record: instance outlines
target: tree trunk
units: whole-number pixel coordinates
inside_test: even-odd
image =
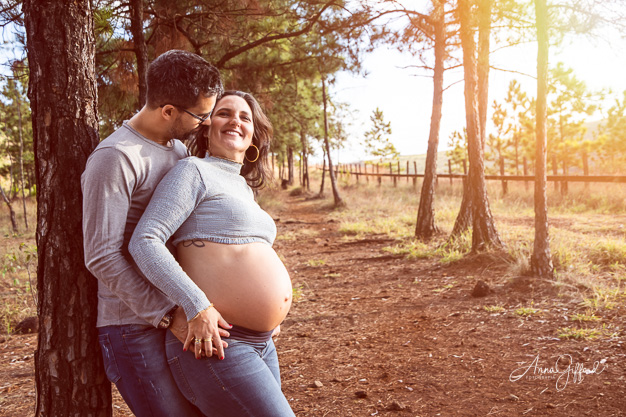
[[[437,154],[441,119],[442,115],[443,87],[443,79],[446,42],[445,35],[445,22],[443,0],[433,0],[435,8],[433,15],[435,50],[435,64],[433,82],[433,101],[428,145],[424,178],[422,186],[415,231],[415,236],[419,238],[428,239],[438,232],[435,222],[434,203],[435,193]]]
[[[337,187],[335,173],[333,169],[329,143],[328,132],[327,104],[326,86],[324,77],[322,77],[322,93],[323,99],[324,121],[324,140],[328,162],[329,174],[334,200],[335,207],[341,207],[346,205],[341,198]]]
[[[110,384],[105,375],[96,331],[97,299],[97,281],[84,266],[82,232],[82,208],[80,178],[88,156],[98,143],[97,94],[95,70],[95,45],[91,4],[89,0],[27,0],[23,2],[30,74],[29,95],[32,113],[37,189],[37,239],[38,260],[37,277],[39,328],[38,344],[34,359],[37,399],[35,416],[111,416],[111,397]]]
[[[287,148],[288,176],[288,185],[292,186],[294,182],[294,154],[293,149],[291,145],[290,144]]]
[[[468,229],[472,223],[472,199],[468,176],[463,177],[463,187],[462,202],[449,239],[454,239],[458,237]]]
[[[12,206],[11,202],[5,193],[3,188],[0,185],[0,192],[4,201],[8,208],[9,209],[10,219],[12,227],[13,233],[16,234],[19,232],[16,218],[16,214]]]
[[[537,68],[536,130],[536,157],[534,203],[535,201],[535,236],[533,252],[531,256],[531,270],[538,277],[552,278],[554,273],[549,244],[546,185],[547,181],[546,174],[546,165],[547,133],[546,133],[548,77],[548,49],[549,45],[548,32],[548,12],[546,0],[535,0],[536,18],[538,45]]]
[[[25,227],[28,231],[29,228],[28,221],[25,198],[25,186],[24,175],[23,152],[23,129],[22,122],[21,105],[20,94],[16,86],[15,94],[15,98],[17,106],[18,122],[19,151],[19,161],[20,179],[22,194],[22,201],[24,220]]]
[[[459,13],[465,84],[465,102],[469,157],[470,163],[468,177],[470,187],[472,191],[472,251],[477,251],[489,247],[503,247],[495,226],[489,205],[484,174],[484,164],[477,99],[476,47],[471,26],[470,5],[470,0],[459,0]]]
[[[478,51],[477,73],[478,81],[478,108],[480,123],[480,130],[481,146],[484,152],[486,137],[486,133],[488,105],[488,95],[490,45],[491,19],[493,0],[478,0],[478,7],[479,40]]]
[[[324,192],[325,181],[326,163],[326,152],[324,148],[323,149],[323,162],[322,175],[320,189],[318,195],[320,197],[322,197]]]
[[[143,26],[144,21],[143,17],[144,13],[144,7],[143,0],[131,0],[129,5],[130,11],[131,32],[133,37],[133,41],[137,64],[138,87],[139,93],[138,100],[139,108],[142,108],[146,104],[147,90],[147,77],[148,59],[147,46],[145,40]]]
[[[303,155],[302,160],[303,182],[303,186],[306,190],[310,190],[309,174],[308,169],[308,158],[306,142],[306,136],[303,128],[300,132],[302,148],[303,149],[302,154]]]

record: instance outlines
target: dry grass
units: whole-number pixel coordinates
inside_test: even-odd
[[[592,184],[587,187],[583,184],[570,183],[568,195],[561,194],[549,183],[548,194],[551,251],[558,285],[578,291],[587,304],[602,308],[622,301],[620,288],[626,277],[626,189],[620,184]],[[331,212],[330,216],[340,223],[340,229],[348,239],[358,239],[370,234],[384,234],[397,240],[386,251],[416,258],[433,257],[444,263],[456,262],[468,254],[471,246],[471,232],[452,242],[446,241],[457,215],[462,191],[461,182],[456,180],[452,185],[448,179],[440,179],[436,194],[435,205],[436,224],[442,232],[428,243],[413,238],[421,185],[420,179],[414,188],[412,180],[398,180],[396,187],[391,179],[383,179],[381,187],[373,177],[366,181],[362,176],[357,183],[356,176],[339,176],[340,194],[348,206]],[[505,278],[529,274],[529,259],[533,249],[534,226],[533,185],[510,182],[508,195],[503,196],[500,182],[490,180],[488,187],[491,209],[501,238],[505,244],[507,256],[501,258],[507,265],[508,271]],[[328,208],[332,208],[332,191],[327,177],[325,193]],[[319,178],[313,177],[311,189],[313,193],[319,192]]]

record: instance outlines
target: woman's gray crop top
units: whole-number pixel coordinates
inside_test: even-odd
[[[252,190],[240,174],[241,164],[209,156],[202,159],[192,157],[181,160],[161,181],[134,232],[129,245],[129,250],[139,268],[148,280],[184,309],[189,320],[209,305],[208,298],[185,273],[166,247],[166,243],[172,235],[175,246],[184,240],[199,239],[225,244],[242,244],[260,242],[272,245],[276,235],[276,227],[272,218],[255,202]]]

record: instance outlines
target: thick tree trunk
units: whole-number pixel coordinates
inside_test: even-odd
[[[430,129],[424,177],[421,192],[415,231],[415,236],[419,238],[428,239],[438,232],[435,222],[434,204],[436,185],[437,154],[441,119],[442,115],[443,87],[443,79],[446,42],[445,35],[445,22],[443,0],[432,0],[435,7],[432,17],[434,28],[435,54],[435,64],[433,82],[433,103],[432,107]]]
[[[145,40],[143,28],[143,23],[144,7],[143,0],[131,0],[129,5],[130,9],[131,32],[133,37],[133,41],[137,64],[138,86],[139,93],[138,100],[138,107],[141,108],[145,105],[147,92],[147,77],[148,59],[147,46]]]
[[[546,130],[547,108],[547,97],[548,85],[547,81],[548,67],[548,48],[549,44],[548,33],[548,13],[546,0],[535,0],[536,18],[538,42],[537,73],[536,127],[536,151],[534,200],[535,204],[535,236],[533,252],[531,256],[531,267],[533,274],[539,277],[553,278],[554,272],[549,245],[546,185],[547,181],[546,174],[546,162],[547,136]]]
[[[459,0],[459,13],[465,84],[465,102],[469,157],[470,163],[468,176],[469,186],[472,191],[472,250],[477,251],[489,247],[503,247],[495,226],[489,205],[484,174],[484,163],[477,100],[476,48],[470,18],[470,0]]]
[[[327,102],[326,87],[325,80],[322,76],[322,93],[323,99],[324,121],[324,139],[326,154],[328,161],[329,175],[334,199],[334,203],[335,207],[341,207],[345,205],[345,204],[341,198],[337,186],[335,173],[333,168],[330,150],[328,134]]]
[[[35,372],[37,397],[36,416],[111,416],[111,398],[110,385],[105,375],[95,326],[97,311],[97,282],[84,266],[82,238],[82,212],[80,178],[88,156],[98,143],[97,96],[95,70],[95,44],[90,0],[25,0],[23,6],[25,21],[30,78],[29,95],[32,112],[37,187],[38,309],[40,327],[35,362]]]

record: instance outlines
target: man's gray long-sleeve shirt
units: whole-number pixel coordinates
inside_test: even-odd
[[[137,272],[135,265],[127,250],[128,242],[156,187],[164,175],[181,159],[187,156],[187,150],[179,140],[172,140],[173,146],[169,147],[163,146],[142,136],[125,122],[123,126],[99,144],[89,158],[81,180],[83,199],[83,234],[86,267],[99,279],[98,292],[98,311],[97,326],[152,323],[156,327],[164,315],[173,308],[175,304]]]

